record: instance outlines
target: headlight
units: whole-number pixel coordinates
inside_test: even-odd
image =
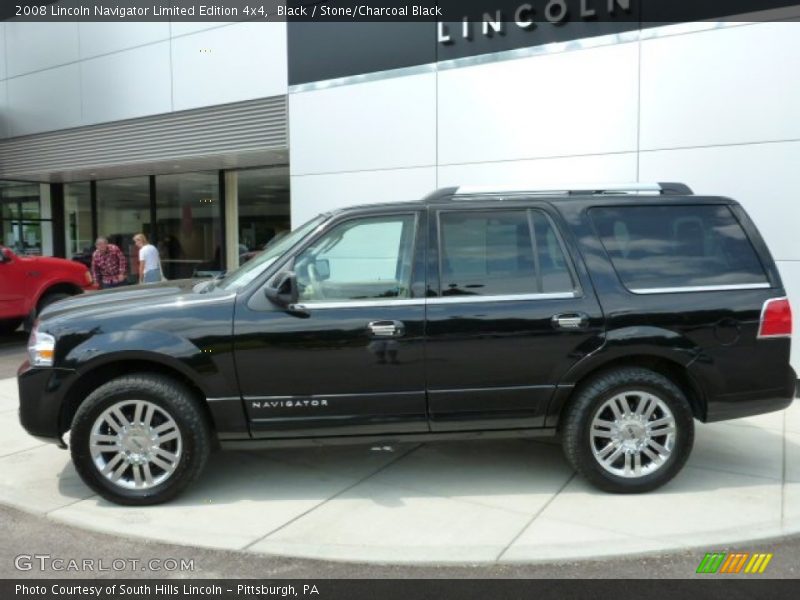
[[[32,330],[28,342],[28,352],[30,364],[35,367],[48,367],[53,365],[55,345],[55,337],[49,334],[38,331],[38,322]]]

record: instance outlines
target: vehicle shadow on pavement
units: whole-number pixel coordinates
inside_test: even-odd
[[[348,496],[371,497],[372,491],[381,490],[372,500],[381,505],[401,505],[404,495],[435,496],[454,499],[579,491],[583,494],[617,497],[592,488],[572,471],[557,444],[528,440],[505,440],[501,441],[463,441],[411,444],[216,452],[211,456],[204,474],[179,497],[170,503],[186,507],[253,502],[304,500],[323,501],[346,490]],[[719,490],[773,483],[779,486],[783,480],[784,454],[800,459],[800,444],[783,437],[782,432],[758,427],[714,424],[698,426],[694,450],[684,470],[672,482],[647,496],[713,492]],[[78,498],[85,494],[75,488],[76,472],[68,461],[58,477],[64,496]],[[396,491],[395,495],[386,495],[388,489]],[[568,487],[563,488],[569,479],[574,479]]]
[[[79,527],[182,544],[321,558],[353,560],[417,560],[466,561],[525,560],[553,555],[597,555],[615,548],[623,552],[655,551],[722,540],[753,539],[800,523],[800,431],[784,443],[782,430],[727,424],[698,426],[696,449],[686,468],[662,488],[644,495],[608,494],[593,488],[570,468],[557,444],[528,440],[482,441],[220,452],[211,456],[205,473],[179,497],[161,506],[123,507],[100,499],[79,481],[66,453],[58,477],[61,507],[49,512],[50,517]],[[783,485],[783,461],[790,464],[785,476],[796,484]]]

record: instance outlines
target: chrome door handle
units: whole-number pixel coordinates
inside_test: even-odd
[[[587,327],[589,322],[589,316],[583,313],[571,313],[569,314],[564,314],[554,315],[551,320],[552,325],[556,328],[560,329],[575,330],[583,329]]]
[[[368,323],[367,328],[370,334],[375,337],[399,337],[405,334],[405,327],[403,323],[399,321],[384,320],[382,321],[373,321]]]

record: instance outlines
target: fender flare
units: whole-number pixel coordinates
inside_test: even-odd
[[[699,405],[692,408],[702,416],[705,391],[698,381],[692,376],[691,367],[694,362],[704,355],[702,349],[689,338],[676,331],[650,326],[632,326],[607,332],[602,346],[584,357],[570,368],[560,380],[547,408],[546,427],[556,426],[560,413],[575,389],[585,378],[609,365],[625,361],[645,363],[653,360],[670,364],[684,371],[692,392],[698,396]]]

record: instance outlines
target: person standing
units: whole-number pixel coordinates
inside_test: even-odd
[[[160,257],[157,248],[148,242],[147,237],[142,233],[137,233],[133,238],[136,245],[139,249],[139,283],[155,283],[162,281]]]
[[[127,277],[127,261],[125,255],[117,245],[109,243],[106,237],[98,237],[95,243],[95,250],[92,255],[92,260],[91,269],[94,280],[99,285],[101,289],[108,289],[125,285]]]

